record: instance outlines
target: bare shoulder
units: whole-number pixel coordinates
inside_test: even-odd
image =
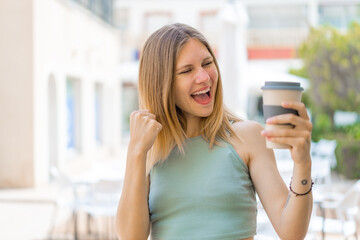
[[[253,121],[243,121],[241,122],[237,122],[233,124],[234,131],[240,139],[236,145],[235,150],[240,154],[247,154],[246,163],[250,170],[254,182],[256,182],[264,176],[265,172],[274,174],[279,175],[276,165],[274,154],[271,149],[266,148],[266,141],[265,137],[261,135],[262,129],[263,131],[263,126],[257,122]]]
[[[263,129],[261,124],[255,121],[244,120],[242,121],[236,122],[232,125],[236,135],[238,136],[239,140],[235,140],[234,148],[239,155],[243,159],[247,166],[249,166],[251,161],[259,149],[265,149],[265,138],[260,134]]]
[[[233,124],[233,126],[234,130],[237,135],[238,136],[246,141],[252,142],[255,141],[259,140],[259,138],[263,138],[261,134],[262,129],[263,131],[263,126],[259,123],[255,121],[246,120],[244,121],[240,121]]]

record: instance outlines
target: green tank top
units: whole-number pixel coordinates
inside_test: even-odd
[[[209,144],[202,136],[186,139],[185,155],[181,155],[176,146],[169,156],[163,163],[159,163],[154,166],[150,173],[149,209],[151,221],[151,240],[181,240],[185,239],[200,240],[236,240],[256,235],[256,222],[257,208],[254,185],[250,177],[248,168],[230,144],[223,142],[224,147],[215,145],[210,151]]]

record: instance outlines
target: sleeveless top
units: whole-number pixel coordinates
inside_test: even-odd
[[[222,141],[222,146],[215,145],[210,151],[209,144],[202,136],[186,139],[185,149],[185,155],[181,154],[176,146],[163,163],[157,163],[150,172],[150,186],[148,203],[151,222],[151,240],[181,240],[185,239],[200,240],[236,240],[256,235],[256,222],[257,208],[254,185],[250,177],[248,168],[231,144]]]

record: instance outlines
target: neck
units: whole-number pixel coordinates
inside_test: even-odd
[[[198,117],[194,117],[195,116],[191,117],[187,117],[187,126],[186,133],[187,137],[192,138],[190,137],[195,137],[200,135],[200,118]]]

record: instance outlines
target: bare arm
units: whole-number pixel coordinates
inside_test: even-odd
[[[296,196],[293,192],[289,192],[288,196],[287,201],[284,206],[280,222],[281,232],[285,233],[286,238],[282,239],[304,239],[307,232],[312,210],[313,202],[312,192],[309,193],[303,196]],[[302,165],[294,164],[293,176],[291,185],[293,190],[298,193],[305,193],[309,191],[311,187],[311,161],[307,164]],[[295,238],[289,238],[290,234],[291,231],[294,237]]]
[[[250,172],[253,181],[257,192],[267,214],[276,232],[282,240],[290,239],[292,240],[303,239],[306,235],[310,219],[312,208],[312,196],[311,192],[304,196],[300,196],[296,197],[295,194],[291,193],[288,188],[284,183],[277,169],[275,159],[272,150],[267,149],[257,155],[257,157],[252,159],[251,163]],[[294,164],[292,187],[293,190],[299,193],[306,193],[310,188],[310,166],[298,166]],[[301,181],[307,179],[307,186],[302,186]],[[263,144],[265,148],[265,140]]]
[[[312,192],[309,192],[312,186],[311,177],[311,161],[310,150],[312,125],[310,121],[304,104],[297,102],[282,103],[282,107],[296,109],[300,115],[287,114],[276,116],[268,120],[266,124],[278,124],[291,123],[295,127],[291,129],[272,131],[263,131],[262,135],[275,142],[289,144],[292,158],[294,165],[291,187],[293,191],[289,191],[287,199],[282,209],[282,213],[278,222],[279,235],[284,239],[304,239],[306,235],[310,220],[313,203]],[[294,194],[294,192],[301,194],[309,193],[305,195]]]
[[[146,111],[136,111],[131,114],[130,123],[130,129],[131,135],[128,150],[125,175],[124,184],[120,201],[119,202],[116,220],[116,226],[118,238],[121,240],[125,239],[138,240],[147,240],[150,230],[150,224],[148,202],[149,181],[146,175],[146,154],[153,144],[157,135],[161,129],[161,124],[155,120],[155,116]]]
[[[271,123],[277,124],[282,123],[291,123],[297,127],[289,130],[263,131],[262,125],[255,123],[249,123],[246,127],[242,127],[242,134],[246,139],[250,154],[249,170],[257,192],[267,214],[275,230],[281,239],[285,240],[289,239],[294,240],[305,238],[310,220],[312,208],[312,194],[311,192],[303,196],[297,196],[290,191],[283,181],[277,168],[273,151],[266,148],[265,137],[272,141],[291,145],[290,151],[294,164],[292,183],[292,189],[298,193],[306,193],[311,187],[311,162],[310,153],[311,131],[312,126],[308,118],[304,104],[291,105],[291,107],[299,111],[300,116],[286,114],[274,118]]]

